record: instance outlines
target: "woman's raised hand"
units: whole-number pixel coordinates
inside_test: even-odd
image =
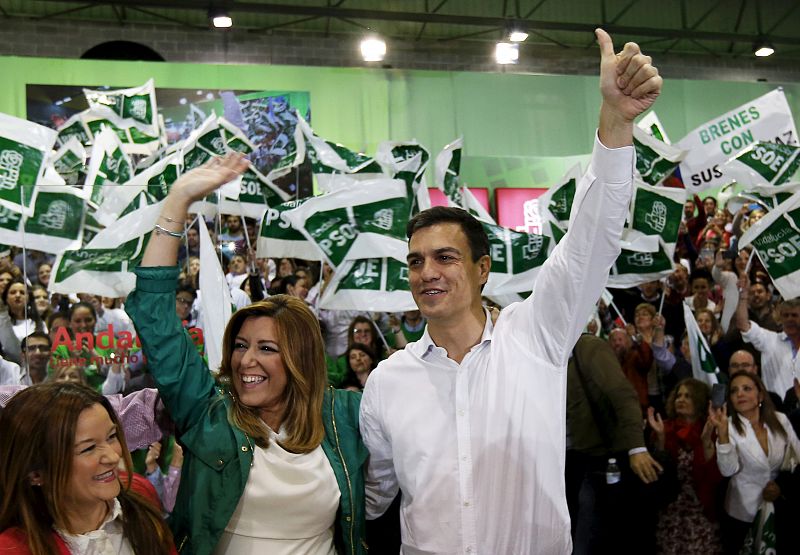
[[[234,179],[248,169],[249,163],[242,154],[235,152],[221,157],[216,157],[205,164],[188,172],[175,181],[170,191],[169,196],[182,201],[188,205],[203,198],[224,184]]]
[[[718,439],[720,444],[725,444],[729,442],[728,429],[727,405],[725,404],[720,408],[714,408],[709,401],[708,419],[717,431]]]

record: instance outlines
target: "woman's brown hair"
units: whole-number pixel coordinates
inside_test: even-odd
[[[692,378],[685,378],[678,383],[672,390],[669,395],[666,404],[666,413],[669,418],[676,418],[675,407],[675,402],[678,392],[681,387],[685,387],[694,406],[697,420],[704,423],[707,412],[707,409],[710,398],[710,390],[707,384],[699,380]]]
[[[731,376],[728,397],[728,404],[732,423],[734,427],[740,435],[744,435],[745,431],[741,418],[735,410],[731,399],[732,391],[732,387],[734,380],[740,377],[745,377],[751,380],[763,397],[759,405],[759,421],[767,425],[772,432],[778,434],[784,438],[787,437],[786,431],[778,419],[776,415],[775,409],[768,392],[762,381],[757,375],[744,370],[734,372]]]
[[[117,430],[125,466],[130,477],[132,464],[119,419],[107,399],[88,387],[69,383],[43,383],[23,390],[15,395],[0,414],[0,469],[0,531],[16,526],[25,533],[30,551],[34,555],[54,555],[59,553],[54,537],[53,526],[67,530],[70,522],[66,500],[73,465],[75,446],[75,433],[79,416],[85,410],[97,404],[104,407]],[[168,554],[172,547],[172,536],[159,511],[147,500],[130,489],[130,478],[120,479],[121,487],[118,497],[123,513],[123,533],[137,555]],[[41,477],[41,483],[35,486],[30,478],[34,472]]]
[[[288,436],[279,443],[283,448],[294,453],[307,453],[319,446],[324,436],[322,416],[322,403],[327,380],[327,372],[322,337],[319,322],[301,299],[283,295],[277,295],[236,311],[232,316],[224,332],[222,362],[220,368],[221,383],[230,382],[233,370],[231,363],[235,340],[244,322],[250,318],[265,317],[273,318],[276,325],[278,350],[287,375],[287,383],[284,392],[286,411],[283,420]],[[259,408],[246,406],[235,400],[235,390],[230,383],[230,389],[234,402],[229,413],[230,422],[245,432],[261,447],[267,447],[269,442],[269,430],[260,417]]]

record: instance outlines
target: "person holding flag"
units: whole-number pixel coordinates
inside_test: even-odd
[[[571,545],[569,519],[564,488],[566,363],[592,308],[602,293],[610,267],[620,253],[620,238],[631,198],[634,161],[632,133],[634,119],[652,105],[661,90],[662,78],[636,44],[630,42],[616,55],[610,36],[599,28],[596,32],[601,51],[600,84],[603,100],[592,162],[576,193],[569,231],[540,270],[531,297],[503,310],[494,325],[481,305],[481,291],[490,274],[489,240],[479,221],[461,209],[436,207],[419,213],[407,224],[409,281],[414,300],[428,323],[423,338],[382,362],[367,381],[362,401],[360,425],[363,439],[370,452],[367,480],[367,515],[374,519],[383,513],[401,489],[402,553],[419,555],[436,553],[543,554],[569,553]]]

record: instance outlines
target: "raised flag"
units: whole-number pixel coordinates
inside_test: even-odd
[[[81,174],[86,172],[86,165],[87,155],[86,150],[79,140],[75,137],[71,137],[51,156],[50,160],[54,169],[64,180],[65,184],[76,185],[81,182]]]
[[[88,200],[91,206],[95,208],[101,205],[106,195],[110,194],[112,188],[117,187],[128,181],[133,174],[133,165],[129,157],[124,151],[117,135],[110,128],[105,128],[95,136],[92,154],[88,165],[86,182],[84,188],[84,195]]]
[[[735,180],[747,190],[758,187],[765,188],[783,185],[791,179],[800,167],[800,147],[796,146],[777,143],[759,142],[741,152],[722,166],[723,173],[729,179]]]
[[[148,237],[141,236],[114,248],[86,248],[64,251],[58,255],[55,261],[48,290],[54,293],[69,294],[90,291],[97,295],[112,297],[124,297],[134,289],[137,280],[131,270],[139,264]]]
[[[694,378],[704,382],[710,386],[718,382],[719,370],[706,340],[699,328],[692,311],[688,304],[683,303],[684,318],[687,332],[687,338],[690,349],[692,370]]]
[[[158,137],[160,133],[154,81],[151,79],[143,85],[133,88],[109,90],[99,90],[83,89],[84,95],[92,111],[107,118],[119,128],[135,128],[142,133],[154,137]]]
[[[484,294],[499,296],[507,294],[531,291],[539,270],[544,263],[552,249],[552,242],[549,236],[519,232],[500,226],[481,222],[489,238],[490,254],[492,261],[490,275],[484,290]]]
[[[335,191],[311,199],[285,214],[294,228],[298,230],[320,250],[325,261],[335,269],[346,259],[359,259],[378,254],[404,260],[407,253],[405,231],[410,205],[406,194],[405,183],[400,180],[380,179],[339,186]]]
[[[642,252],[630,250],[623,248],[620,254],[612,267],[607,286],[613,288],[628,288],[647,282],[661,279],[673,272],[673,265],[671,257],[667,252],[663,245],[659,245],[658,251],[652,252]]]
[[[769,276],[785,300],[800,296],[800,193],[795,193],[787,200],[780,204],[749,228],[739,240],[738,247],[742,249],[752,244]]]
[[[778,88],[770,92],[708,121],[687,134],[676,146],[689,152],[680,165],[681,176],[686,187],[692,195],[709,188],[725,185],[727,180],[722,171],[721,165],[742,150],[760,141],[774,142],[790,145],[798,145],[797,132],[792,114],[782,88]]]
[[[382,167],[384,173],[393,178],[401,179],[406,183],[408,196],[412,199],[411,215],[431,207],[430,199],[426,184],[425,173],[429,163],[430,155],[426,148],[415,141],[404,142],[390,141],[380,143],[376,152],[375,159]]]
[[[636,153],[636,170],[643,181],[651,185],[658,185],[675,170],[680,162],[686,155],[686,151],[668,144],[647,133],[638,126],[633,127],[633,142]]]
[[[557,184],[549,188],[547,192],[539,198],[539,204],[540,210],[544,221],[553,221],[563,228],[568,225],[577,188],[577,184],[581,177],[582,173],[580,164],[576,164],[570,168]]]
[[[54,130],[29,121],[0,113],[0,206],[28,215],[32,214],[36,193],[36,184],[40,182],[46,170],[46,161],[53,148],[57,135]]]
[[[637,126],[648,134],[662,142],[670,146],[671,142],[664,127],[655,111],[650,110],[637,122]]]
[[[436,187],[442,191],[449,200],[450,206],[462,207],[463,203],[460,179],[460,173],[461,159],[463,144],[463,138],[459,138],[454,141],[443,148],[441,152],[437,155],[435,163],[435,176],[434,183]]]
[[[226,325],[232,314],[232,303],[230,289],[216,253],[215,247],[205,226],[201,224],[199,228],[200,250],[200,262],[202,270],[199,278],[200,304],[202,311],[203,330],[209,367],[212,371],[217,372],[221,365],[223,336]]]
[[[296,257],[305,260],[321,260],[321,253],[314,243],[310,241],[299,231],[295,229],[286,214],[298,207],[310,199],[291,200],[278,205],[267,207],[261,222],[257,246],[257,258],[280,258],[287,257],[292,258]]]
[[[635,180],[634,197],[631,204],[630,228],[646,235],[658,235],[665,245],[672,245],[676,243],[683,213],[683,208],[687,194],[685,189],[665,187],[654,187]]]
[[[390,257],[385,258],[373,258],[344,261],[334,273],[320,300],[320,308],[332,310],[363,310],[381,312],[397,312],[417,309],[409,288],[407,263]]]
[[[32,216],[26,217],[19,213],[0,207],[0,242],[12,244],[39,251],[56,254],[69,249],[76,249],[81,247],[85,202],[77,189],[61,186],[39,185]]]

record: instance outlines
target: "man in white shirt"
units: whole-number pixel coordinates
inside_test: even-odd
[[[428,322],[424,337],[391,356],[370,375],[361,404],[361,432],[370,454],[367,482],[367,518],[379,517],[400,489],[403,493],[401,511],[403,555],[472,553],[517,555],[569,553],[571,545],[569,520],[564,487],[566,362],[593,306],[603,289],[611,265],[620,252],[619,241],[630,201],[633,166],[632,129],[634,118],[651,106],[661,89],[661,77],[635,44],[630,43],[616,56],[610,36],[598,29],[601,58],[600,86],[603,98],[599,128],[591,165],[578,186],[569,231],[540,271],[531,297],[502,311],[494,326],[482,307],[480,291],[490,272],[489,242],[479,223],[462,210],[437,208],[422,212],[409,223],[409,282],[415,301]]]
[[[734,318],[744,341],[752,344],[761,354],[761,377],[768,391],[772,392],[783,398],[792,387],[795,378],[800,379],[800,359],[797,355],[800,347],[800,298],[784,301],[780,306],[781,322],[783,326],[783,332],[776,332],[767,330],[748,318],[748,303],[750,290],[748,277],[744,274],[739,281],[739,299]]]

